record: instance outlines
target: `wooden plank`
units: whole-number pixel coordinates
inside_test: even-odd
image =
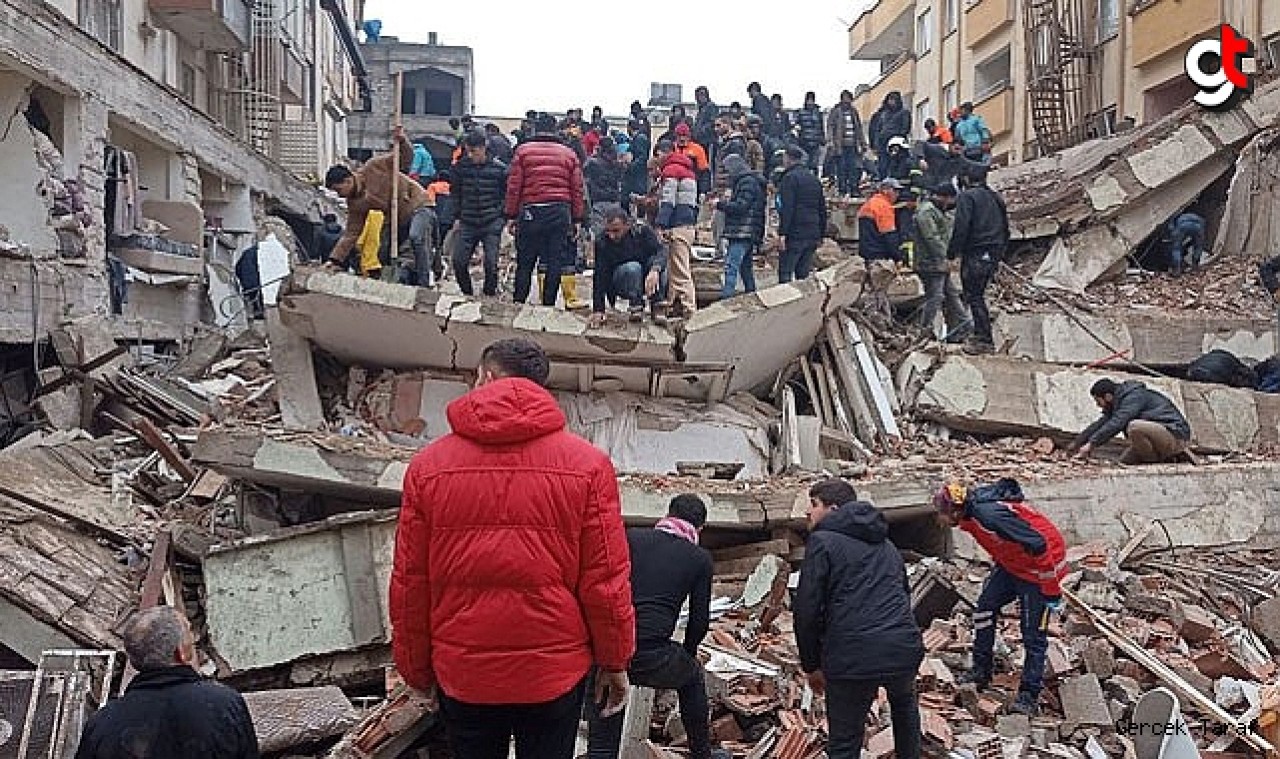
[[[881,381],[876,365],[856,323],[851,319],[846,317],[844,321],[846,334],[856,361],[863,385],[869,392],[873,402],[872,410],[876,415],[879,428],[890,438],[901,438],[901,431],[896,421],[890,400]]]
[[[619,759],[651,759],[646,746],[649,737],[652,712],[656,693],[654,689],[640,686],[631,686],[628,695],[626,705]]]
[[[826,374],[821,364],[816,366],[806,361],[814,375],[821,410],[827,426],[839,427],[840,423],[835,414],[834,409],[830,396],[830,391],[826,383]]]
[[[351,634],[356,647],[386,639],[374,554],[371,532],[367,524],[343,526],[340,533],[344,574],[351,614]]]
[[[164,577],[168,572],[171,561],[171,533],[166,527],[157,531],[150,556],[149,565],[144,579],[138,609],[147,609],[158,605],[162,597]]]
[[[800,366],[801,372],[810,401],[810,404],[813,409],[815,414],[827,425],[829,417],[824,416],[824,412],[819,392],[816,383],[813,370],[806,357],[802,357],[798,359]]]
[[[165,438],[163,434],[149,419],[142,417],[134,424],[134,428],[147,444],[160,454],[163,459],[174,469],[185,482],[192,483],[196,478],[197,472],[191,465]]]
[[[782,390],[782,401],[783,409],[781,425],[782,465],[782,473],[789,473],[800,467],[801,459],[801,453],[795,395],[790,385],[785,385]]]
[[[828,345],[844,396],[844,400],[850,404],[857,427],[857,435],[867,445],[874,444],[878,428],[860,385],[858,370],[850,355],[851,347],[845,338],[838,322],[829,318],[826,322]]]

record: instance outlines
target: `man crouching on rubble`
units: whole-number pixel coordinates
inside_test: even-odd
[[[1102,413],[1101,417],[1080,433],[1074,444],[1077,458],[1087,459],[1097,446],[1103,445],[1120,433],[1124,433],[1128,446],[1121,458],[1122,464],[1142,464],[1168,462],[1188,455],[1188,442],[1191,436],[1191,429],[1185,417],[1169,398],[1136,380],[1119,383],[1104,378],[1097,381],[1091,388],[1091,394]]]
[[[917,672],[924,655],[922,636],[914,618],[903,559],[888,537],[888,522],[882,513],[870,504],[859,501],[853,487],[841,479],[828,479],[811,486],[808,516],[810,532],[793,609],[795,631],[802,668],[815,692],[826,695],[830,759],[857,759],[861,754],[866,718],[881,686],[888,693],[896,759],[919,759],[921,752],[921,720],[914,687]]]
[[[405,476],[390,591],[394,660],[404,681],[430,704],[438,687],[441,712],[456,759],[504,759],[514,735],[517,759],[572,759],[589,669],[599,666],[594,696],[609,712],[620,708],[629,690],[626,669],[635,649],[635,617],[629,585],[630,565],[614,468],[605,453],[566,431],[566,417],[545,386],[551,368],[541,346],[522,338],[495,342],[482,351],[475,389],[446,407],[453,432],[416,454]]]
[[[123,632],[123,643],[130,664],[138,671],[121,699],[107,704],[89,719],[81,738],[75,759],[258,759],[260,753],[252,720],[242,696],[225,686],[205,679],[193,668],[197,662],[194,639],[188,621],[172,607],[162,606],[140,611],[129,620]]]
[[[957,678],[957,683],[988,687],[994,670],[994,646],[998,619],[1003,607],[1017,599],[1021,615],[1021,634],[1025,655],[1019,691],[1010,711],[1033,716],[1039,713],[1038,698],[1042,689],[1048,644],[1047,631],[1050,614],[1062,608],[1060,583],[1067,573],[1064,539],[1051,521],[1025,501],[1018,481],[1005,478],[992,485],[970,489],[958,483],[947,484],[934,496],[934,505],[944,522],[969,534],[990,554],[995,566],[985,582],[973,615],[974,637],[972,669]]]

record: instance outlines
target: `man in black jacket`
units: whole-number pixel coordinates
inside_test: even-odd
[[[735,296],[740,275],[746,293],[756,292],[753,265],[753,253],[764,237],[766,214],[766,183],[763,176],[749,167],[745,159],[737,155],[729,155],[724,162],[731,181],[732,191],[727,199],[716,198],[712,207],[724,214],[722,235],[728,244],[725,262],[724,284],[721,293],[722,300]]]
[[[779,283],[791,282],[793,278],[805,279],[809,276],[816,248],[827,231],[828,211],[821,183],[805,165],[805,151],[793,144],[787,148],[783,158],[783,173],[778,184],[781,208],[778,232],[783,251],[779,260]]]
[[[1074,443],[1077,459],[1087,459],[1095,449],[1122,432],[1129,446],[1120,459],[1123,464],[1134,464],[1167,462],[1187,455],[1191,429],[1185,417],[1169,398],[1136,380],[1117,383],[1105,378],[1097,381],[1091,388],[1091,395],[1102,412],[1102,416],[1079,434]]]
[[[880,108],[873,114],[868,126],[868,135],[871,146],[877,156],[877,175],[879,179],[887,178],[889,161],[888,148],[891,138],[900,137],[909,140],[911,135],[912,119],[911,113],[904,105],[901,93],[897,91],[891,91],[885,97]]]
[[[652,320],[657,327],[667,324],[663,296],[666,274],[667,257],[666,248],[651,227],[634,222],[626,211],[619,206],[614,206],[605,213],[603,233],[594,244],[593,312],[588,325],[597,329],[605,323],[606,303],[625,297],[630,303],[629,315],[632,322],[643,321],[645,298],[649,300]]]
[[[636,651],[628,671],[631,684],[677,691],[682,724],[687,734],[690,759],[711,759],[712,751],[709,724],[709,706],[703,670],[697,658],[698,648],[709,629],[713,566],[710,554],[698,546],[699,533],[708,518],[705,504],[694,494],[682,494],[671,500],[667,516],[658,522],[655,529],[633,528],[626,533],[631,557],[631,587],[636,616]],[[603,719],[593,705],[589,705],[588,759],[617,759],[624,717],[621,713]],[[690,609],[682,644],[672,640],[686,598]]]
[[[700,85],[695,91],[695,102],[697,106],[697,110],[692,130],[693,140],[702,146],[706,152],[709,160],[714,161],[714,149],[718,141],[715,126],[715,121],[720,112],[718,106],[711,100],[708,88]]]
[[[503,210],[508,176],[507,167],[488,154],[489,137],[477,130],[467,135],[464,142],[465,155],[453,168],[449,198],[457,209],[459,225],[458,242],[452,254],[452,264],[461,291],[468,296],[473,295],[473,285],[469,269],[469,265],[478,243],[482,243],[484,254],[484,280],[482,292],[485,296],[496,296],[498,287],[498,265],[501,237],[505,222]]]
[[[810,488],[809,522],[811,531],[793,609],[795,630],[801,664],[815,693],[826,695],[829,730],[829,759],[857,759],[861,753],[866,717],[882,686],[889,696],[896,759],[919,759],[921,753],[920,720],[914,684],[924,650],[921,633],[914,619],[904,562],[888,535],[888,523],[883,514],[868,503],[858,501],[854,489],[844,480],[827,479]]]
[[[816,175],[821,165],[821,159],[820,154],[826,141],[824,117],[823,113],[816,103],[816,95],[812,92],[806,92],[803,108],[797,111],[796,118],[799,144],[808,155],[808,168]]]
[[[196,662],[194,639],[187,620],[171,607],[155,607],[137,613],[127,624],[122,637],[128,658],[137,673],[122,698],[107,705],[91,717],[82,734],[75,759],[258,759],[259,753],[255,731],[247,707],[238,692],[203,678],[193,667]]]
[[[973,321],[973,331],[965,347],[965,352],[977,354],[994,352],[994,342],[990,312],[985,297],[1010,239],[1009,225],[1006,206],[1000,195],[986,185],[985,172],[972,172],[963,181],[965,188],[958,196],[953,230],[947,253],[948,259],[961,258],[961,278],[964,297]]]

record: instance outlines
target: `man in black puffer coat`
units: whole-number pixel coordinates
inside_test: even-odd
[[[508,176],[507,167],[488,154],[488,138],[483,132],[475,131],[467,136],[464,143],[465,155],[453,168],[450,196],[458,210],[459,240],[453,252],[452,263],[461,291],[467,296],[473,295],[473,285],[469,269],[470,262],[478,242],[484,246],[484,280],[482,293],[486,296],[496,296],[498,287],[498,264],[501,236],[505,222],[503,210]]]
[[[76,755],[77,759],[259,759],[258,743],[250,714],[241,696],[226,686],[204,679],[193,667],[197,659],[189,623],[171,607],[161,606],[138,612],[128,623],[122,636],[130,664],[138,671],[122,698],[109,703],[91,717],[84,729]]]
[[[915,621],[904,563],[897,549],[888,538],[888,523],[883,514],[868,503],[858,501],[854,489],[844,480],[830,479],[815,484],[810,490],[809,522],[811,531],[793,609],[795,630],[801,663],[815,692],[826,695],[829,730],[829,759],[857,759],[861,753],[866,717],[880,687],[886,689],[890,705],[896,759],[919,759],[921,754],[920,717],[913,683],[925,652],[920,631]]]
[[[825,236],[828,219],[828,211],[821,183],[805,165],[806,155],[802,149],[795,145],[787,147],[783,160],[784,171],[778,184],[780,201],[778,233],[783,249],[779,262],[779,283],[790,282],[793,278],[806,279],[811,271],[812,261],[818,245]]]
[[[816,103],[816,95],[812,91],[805,94],[804,106],[795,114],[799,133],[798,137],[800,145],[808,156],[808,168],[816,175],[821,165],[820,153],[826,141],[823,113]]]
[[[756,291],[752,258],[755,248],[764,240],[766,209],[766,181],[760,173],[751,170],[743,156],[728,155],[724,166],[730,177],[731,194],[727,200],[717,200],[715,208],[724,214],[723,238],[728,242],[722,299],[733,297],[736,293],[738,277],[741,276],[745,293]]]

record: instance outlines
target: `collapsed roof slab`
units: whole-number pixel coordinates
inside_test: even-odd
[[[1280,80],[1261,85],[1239,108],[1223,113],[1209,112],[1193,104],[1137,130],[1109,138],[1091,141],[1054,155],[992,173],[991,186],[1004,194],[1009,210],[1013,235],[1017,239],[1057,236],[1051,252],[1035,278],[1036,285],[1081,291],[1123,258],[1170,217],[1231,168],[1239,148],[1257,132],[1280,123]]]
[[[1012,465],[1007,471],[989,470],[988,482],[1006,476],[1019,479],[1026,498],[1055,522],[1070,545],[1101,541],[1120,546],[1152,520],[1159,520],[1165,531],[1157,530],[1150,542],[1183,547],[1212,547],[1234,545],[1268,548],[1280,545],[1280,486],[1277,479],[1280,467],[1268,462],[1198,466],[1170,464],[1120,468],[1081,464],[1077,475],[1031,478]],[[859,495],[883,509],[929,508],[942,477],[908,477],[858,482]],[[800,504],[791,516],[798,522],[805,517]]]
[[[351,438],[297,439],[277,440],[254,431],[211,430],[203,432],[193,449],[193,460],[222,474],[264,486],[328,496],[368,506],[399,506],[404,475],[414,450],[388,446],[366,447]],[[702,494],[709,505],[708,526],[729,529],[757,529],[765,526],[771,515],[789,515],[796,494],[752,487],[760,483],[708,482],[708,492]],[[629,523],[650,524],[665,515],[668,502],[673,494],[656,494],[643,480],[620,477],[623,516]],[[715,447],[714,441],[705,448],[708,458]]]
[[[791,359],[809,348],[827,316],[853,303],[861,289],[861,262],[852,259],[818,272],[807,280],[770,287],[701,309],[675,332],[645,324],[614,325],[589,330],[586,316],[543,306],[500,303],[310,269],[295,272],[289,294],[281,300],[282,323],[321,348],[348,362],[391,368],[430,368],[469,371],[476,369],[482,349],[493,341],[521,333],[540,342],[554,362],[551,387],[580,391],[609,387],[643,394],[664,395],[700,400],[721,400],[729,394],[768,384]]]
[[[1192,445],[1201,451],[1245,451],[1280,442],[1280,396],[1208,384],[1193,383],[1169,378],[1142,377],[1098,370],[1090,371],[994,356],[978,357],[950,354],[935,362],[916,399],[917,412],[950,428],[978,434],[1044,436],[1062,438],[1074,436],[1098,418],[1098,410],[1089,392],[1094,382],[1107,376],[1117,381],[1135,379],[1166,395],[1184,413],[1192,429]],[[929,361],[917,355],[910,360]]]
[[[1228,319],[1195,315],[1177,316],[1160,312],[1131,310],[1122,312],[1111,312],[1105,317],[1080,314],[1073,318],[1059,312],[1003,314],[995,321],[997,344],[1013,339],[1012,354],[1020,357],[1050,363],[1089,364],[1106,359],[1116,351],[1124,354],[1113,358],[1114,364],[1137,363],[1156,366],[1185,365],[1207,352],[1216,349],[1226,350],[1243,359],[1261,361],[1278,352],[1275,322],[1249,319]],[[1105,347],[1090,332],[1107,342]]]

